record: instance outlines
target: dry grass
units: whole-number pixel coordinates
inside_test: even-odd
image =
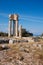
[[[21,65],[19,62],[21,63],[25,63],[27,64],[26,65],[31,65],[32,62],[32,65],[40,65],[39,63],[39,59],[41,64],[42,65],[43,65],[43,47],[42,45],[42,49],[38,48],[36,47],[38,46],[34,47],[33,44],[43,44],[41,40],[40,42],[33,42],[35,43],[31,42],[25,43],[19,43],[9,44],[5,45],[10,48],[4,52],[3,50],[3,53],[5,53],[5,57],[3,59],[5,60],[2,62],[6,62],[11,63],[13,59],[14,63],[12,64],[14,65],[15,62],[15,65],[17,65],[17,63],[18,61],[18,65]],[[0,44],[0,49],[2,49],[1,45]],[[25,65],[25,64],[22,64],[23,65]],[[38,61],[38,64],[37,63]],[[0,65],[1,65],[1,64],[0,63]]]

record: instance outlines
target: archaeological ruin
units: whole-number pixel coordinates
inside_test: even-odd
[[[13,32],[13,36],[18,37],[18,27],[19,29],[18,20],[18,15],[16,14],[10,14],[9,17],[9,26],[8,31],[9,29],[8,36],[11,37],[11,33]],[[20,29],[19,32],[19,37],[21,37],[21,31]],[[13,23],[13,31],[11,31],[12,29],[12,21]],[[21,29],[21,25],[20,28]]]

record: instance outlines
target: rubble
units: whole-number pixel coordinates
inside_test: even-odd
[[[9,49],[5,50],[7,49],[1,50],[0,51],[0,65],[43,65],[43,43],[39,44],[40,43],[35,44],[37,43],[30,43],[29,45],[29,41],[28,43],[16,43],[12,45],[12,48],[10,45]],[[37,48],[37,44],[39,47],[39,48]],[[42,47],[40,47],[40,46],[41,46]]]

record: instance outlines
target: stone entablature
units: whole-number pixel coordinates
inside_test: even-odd
[[[10,20],[17,20],[18,22],[18,16],[19,15],[15,14],[10,15],[12,14],[9,15]]]

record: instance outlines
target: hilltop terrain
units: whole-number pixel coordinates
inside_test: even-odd
[[[22,43],[18,42],[20,43],[9,44],[5,47],[8,47],[8,49],[3,48],[5,49],[1,49],[1,45],[0,48],[0,65],[43,65],[43,40],[39,42],[20,42]]]

